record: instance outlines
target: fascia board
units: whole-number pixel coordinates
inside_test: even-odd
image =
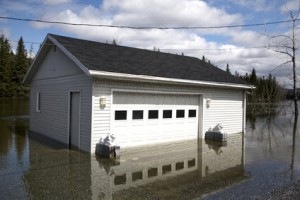
[[[256,88],[252,85],[247,85],[226,83],[222,83],[205,81],[199,81],[182,79],[168,78],[162,77],[158,77],[143,75],[137,75],[120,73],[110,72],[101,71],[93,70],[89,70],[89,74],[92,76],[96,77],[100,77],[116,79],[123,80],[140,81],[144,81],[160,83],[167,83],[196,85],[205,86],[225,87],[229,88],[244,89],[254,89]]]
[[[53,37],[50,35],[48,35],[49,40],[53,42],[56,46],[76,64],[86,75],[89,75],[89,70],[71,53],[62,45]]]
[[[24,80],[23,78],[23,83],[30,83],[30,82],[38,67],[38,62],[46,55],[42,55],[47,53],[47,49],[49,49],[50,48],[48,44],[45,44],[50,41],[66,55],[87,75],[90,75],[88,69],[72,54],[62,45],[58,42],[55,38],[48,34],[44,41],[43,41],[42,45],[34,59],[29,69],[26,74]]]
[[[22,82],[25,84],[31,83],[30,82],[31,80],[33,75],[34,75],[37,69],[37,65],[42,56],[43,57],[45,56],[42,54],[46,54],[48,48],[49,48],[46,43],[48,40],[48,38],[46,37],[43,42],[36,55],[31,65],[27,71]]]

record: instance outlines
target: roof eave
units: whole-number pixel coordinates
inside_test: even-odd
[[[169,83],[178,84],[193,85],[204,86],[213,87],[211,86],[218,87],[228,88],[245,89],[254,89],[256,88],[252,85],[248,85],[231,83],[223,83],[219,82],[201,81],[191,80],[181,79],[171,78],[159,77],[143,75],[138,75],[121,73],[93,70],[89,70],[89,75],[93,77],[100,77],[117,80],[125,80],[138,81],[142,81],[160,83]]]

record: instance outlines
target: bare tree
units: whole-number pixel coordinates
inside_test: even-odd
[[[297,128],[298,122],[297,124],[298,118],[298,117],[296,114],[294,118],[293,129],[293,133],[292,148],[291,160],[290,169],[291,173],[290,177],[292,181],[293,180],[294,174],[295,159],[296,155],[296,145],[297,147],[296,142]]]
[[[295,114],[295,116],[298,116],[298,106],[297,99],[298,101],[297,88],[297,77],[296,56],[296,52],[298,51],[297,40],[297,36],[296,38],[297,32],[297,23],[300,19],[299,20],[300,10],[300,0],[299,2],[299,6],[297,11],[295,12],[292,10],[288,10],[290,17],[291,26],[289,32],[285,34],[282,34],[274,36],[270,36],[271,39],[277,43],[268,48],[273,50],[278,53],[286,55],[289,59],[285,62],[280,65],[280,66],[290,64],[292,65],[292,77],[293,85],[292,83],[293,90]]]

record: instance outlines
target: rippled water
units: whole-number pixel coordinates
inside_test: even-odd
[[[58,145],[47,141],[28,132],[28,102],[14,101],[0,101],[0,199],[198,199],[254,199],[274,189],[298,180],[300,176],[300,170],[299,147],[300,141],[298,132],[293,138],[293,118],[290,112],[284,112],[273,119],[256,119],[255,123],[247,123],[247,130],[244,143],[242,134],[231,135],[226,143],[221,143],[202,140],[198,140],[167,144],[123,151],[119,160],[108,160],[85,153],[67,149]]]

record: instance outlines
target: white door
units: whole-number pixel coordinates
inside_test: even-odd
[[[71,147],[79,148],[80,146],[80,93],[78,92],[71,92],[70,95],[70,123],[69,128],[70,126],[70,130],[69,137],[70,135],[69,142]]]
[[[115,134],[117,142],[119,143],[121,147],[127,147],[175,141],[193,139],[198,138],[199,104],[199,96],[197,95],[158,94],[140,93],[136,93],[114,92],[113,96],[112,115],[112,121],[111,132]]]

